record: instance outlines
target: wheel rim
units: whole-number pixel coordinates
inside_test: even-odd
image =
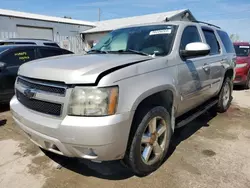
[[[165,120],[163,118],[159,117],[154,117],[148,124],[142,136],[141,141],[141,157],[144,163],[148,165],[152,165],[160,160],[165,150],[167,141],[167,124]]]
[[[225,108],[228,104],[230,99],[230,87],[228,83],[226,83],[223,90],[223,105]]]

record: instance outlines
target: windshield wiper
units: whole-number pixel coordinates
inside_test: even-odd
[[[144,52],[134,50],[130,49],[126,49],[128,50],[119,50],[114,52],[123,53],[123,52],[126,53],[127,52],[140,55],[149,56],[151,55]]]
[[[98,53],[107,54],[109,52],[105,51],[99,50],[94,49],[87,52],[88,53]]]

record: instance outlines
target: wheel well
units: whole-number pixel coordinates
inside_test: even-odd
[[[163,90],[165,91],[158,92],[149,96],[142,101],[140,103],[137,107],[134,114],[132,124],[130,131],[129,138],[127,146],[127,151],[128,151],[132,142],[132,140],[137,129],[136,125],[140,122],[146,113],[152,108],[156,106],[163,106],[169,113],[171,118],[172,108],[172,107],[174,99],[173,92],[170,90]]]
[[[136,121],[141,121],[141,120],[148,111],[152,108],[156,106],[161,106],[165,108],[169,113],[171,117],[173,101],[173,92],[170,90],[163,90],[165,91],[158,92],[149,96],[142,101],[140,103],[137,107],[134,114],[132,123],[131,132],[133,132],[132,130],[137,128],[132,126],[138,123],[134,122]]]
[[[225,74],[224,79],[227,78],[228,78],[232,79],[233,77],[233,73],[234,75],[233,69],[228,69]]]

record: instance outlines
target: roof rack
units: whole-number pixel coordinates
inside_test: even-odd
[[[207,25],[215,27],[221,29],[220,27],[206,22],[200,21],[194,21],[192,22],[205,24]]]
[[[51,41],[53,40],[43,39],[29,38],[9,38],[6,40],[34,40],[47,41]]]

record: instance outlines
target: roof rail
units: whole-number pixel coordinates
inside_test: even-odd
[[[36,40],[47,41],[51,41],[53,40],[43,39],[29,38],[9,38],[6,40]]]
[[[205,24],[207,25],[215,27],[221,29],[220,27],[206,22],[200,21],[194,21],[192,22]]]

